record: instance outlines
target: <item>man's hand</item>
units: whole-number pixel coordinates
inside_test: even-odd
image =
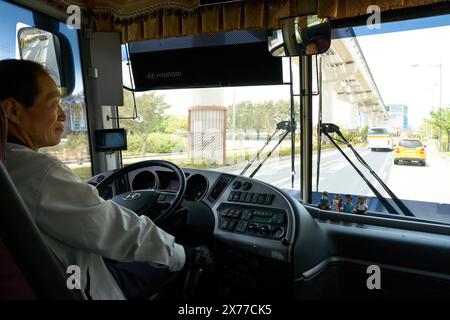
[[[186,260],[184,268],[187,272],[184,288],[184,296],[185,300],[191,300],[196,298],[196,292],[198,288],[199,284],[199,280],[204,272],[208,270],[211,266],[213,261],[210,251],[208,247],[204,246],[192,247],[184,247],[186,255]]]
[[[189,269],[200,268],[206,269],[213,263],[212,256],[208,247],[203,245],[204,246],[192,247],[184,247],[186,255],[186,259],[185,268]]]

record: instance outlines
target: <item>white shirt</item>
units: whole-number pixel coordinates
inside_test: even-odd
[[[7,143],[6,167],[17,188],[48,245],[65,267],[75,264],[81,268],[81,288],[86,289],[88,269],[90,278],[90,296],[94,299],[126,299],[102,259],[104,257],[118,261],[139,261],[165,265],[172,271],[181,270],[185,262],[184,248],[175,242],[174,237],[159,228],[147,216],[138,216],[133,212],[110,201],[106,201],[99,197],[96,188],[80,180],[67,166],[57,159],[17,144]]]
[[[368,207],[366,203],[361,204],[358,200],[356,207],[356,210],[364,211],[368,209]]]

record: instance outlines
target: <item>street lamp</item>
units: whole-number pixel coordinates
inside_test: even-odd
[[[417,67],[421,66],[428,67],[438,67],[439,69],[439,85],[440,91],[439,108],[441,108],[443,107],[442,102],[442,62],[438,64],[415,64],[411,66],[413,67]],[[439,128],[439,150],[441,150],[442,135],[441,128]],[[432,110],[434,109],[432,105]]]

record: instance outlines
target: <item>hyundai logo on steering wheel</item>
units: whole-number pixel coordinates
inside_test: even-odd
[[[141,196],[140,193],[131,193],[121,198],[124,200],[133,200],[139,198]]]

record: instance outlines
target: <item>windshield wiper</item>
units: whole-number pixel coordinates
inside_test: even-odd
[[[290,121],[282,121],[277,124],[277,126],[272,135],[268,138],[266,142],[263,146],[257,153],[254,157],[246,166],[239,175],[243,175],[250,167],[256,159],[258,159],[261,153],[265,148],[272,140],[278,133],[279,140],[277,143],[256,168],[248,177],[253,178],[255,174],[256,174],[266,161],[272,154],[275,150],[292,130],[295,131],[295,121],[292,126]],[[283,130],[284,132],[279,133]]]
[[[321,132],[327,136],[334,145],[337,148],[350,164],[362,178],[377,197],[382,203],[388,211],[398,215],[398,211],[390,204],[386,198],[385,199],[350,159],[339,146],[335,141],[341,142],[348,146],[352,151],[357,159],[363,166],[367,168],[370,172],[385,190],[404,214],[404,215],[414,217],[414,215],[406,206],[389,188],[375,172],[365,161],[358,153],[347,139],[343,135],[337,125],[330,123],[323,123],[321,126]],[[336,139],[331,136],[330,133],[335,133],[343,140]]]

